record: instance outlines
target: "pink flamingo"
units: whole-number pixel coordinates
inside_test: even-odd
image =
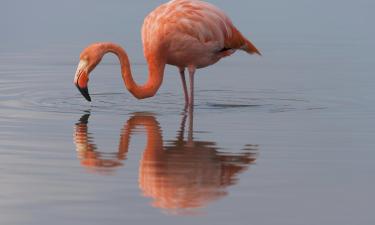
[[[153,11],[145,18],[142,30],[142,37],[144,52],[148,65],[149,72],[148,79],[145,84],[141,85],[136,84],[133,78],[131,71],[130,63],[127,55],[123,48],[116,44],[107,42],[93,44],[84,49],[80,55],[80,61],[75,75],[74,82],[83,96],[89,101],[91,100],[88,90],[89,73],[96,67],[106,53],[113,53],[118,56],[121,66],[122,76],[126,87],[136,98],[142,99],[151,97],[155,95],[162,83],[166,63],[179,67],[185,99],[185,106],[193,107],[194,103],[194,76],[196,69],[203,68],[218,62],[221,58],[229,56],[237,50],[243,50],[250,54],[260,54],[256,47],[240,33],[223,11],[211,4],[197,0],[173,0],[160,6]],[[188,93],[185,76],[185,69],[188,69],[190,81],[190,97]]]

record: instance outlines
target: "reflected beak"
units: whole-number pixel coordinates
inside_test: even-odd
[[[91,98],[88,91],[88,74],[86,71],[87,61],[83,60],[81,60],[78,66],[75,76],[74,82],[76,86],[80,92],[84,97],[87,101],[91,102]]]

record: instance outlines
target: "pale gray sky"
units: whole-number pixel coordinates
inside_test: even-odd
[[[25,51],[57,45],[65,46],[76,45],[81,45],[95,41],[106,40],[118,42],[122,44],[131,43],[136,43],[136,48],[140,48],[140,28],[144,17],[155,7],[165,1],[155,0],[129,0],[125,1],[117,0],[106,1],[92,0],[69,0],[59,1],[37,0],[30,1],[26,0],[0,0],[0,25],[1,29],[0,42],[0,51],[4,52]],[[375,32],[373,28],[375,1],[371,0],[283,0],[239,0],[235,1],[221,0],[211,0],[211,2],[223,9],[230,16],[241,31],[257,43],[262,42],[266,43],[286,39],[301,39],[308,38],[322,40],[346,39],[364,41],[374,40]]]

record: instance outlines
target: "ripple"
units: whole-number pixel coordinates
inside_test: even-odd
[[[153,98],[142,100],[138,100],[126,91],[100,91],[91,93],[93,100],[91,103],[85,101],[72,85],[71,80],[67,81],[67,73],[70,79],[74,68],[70,65],[66,65],[43,67],[37,66],[19,65],[15,71],[9,71],[3,74],[0,86],[0,107],[3,109],[9,109],[22,111],[45,112],[51,112],[69,114],[81,113],[85,110],[89,109],[93,112],[97,112],[119,114],[129,114],[136,111],[152,111],[156,113],[171,114],[176,114],[181,112],[184,107],[184,100],[181,91],[162,90]],[[253,89],[249,90],[237,89],[236,90],[215,88],[211,89],[196,89],[195,110],[201,113],[207,112],[212,113],[212,111],[221,112],[233,111],[271,113],[282,113],[294,111],[308,111],[325,110],[331,105],[335,103],[331,101],[321,101],[317,104],[306,98],[304,93],[299,90],[291,90],[287,92],[271,89]],[[113,66],[108,66],[103,69],[111,69]],[[114,84],[105,84],[110,87]]]
[[[150,111],[159,112],[165,114],[175,114],[180,112],[185,107],[181,93],[163,92],[159,93],[156,97],[144,100],[138,100],[126,92],[102,92],[92,93],[93,99],[91,103],[87,102],[77,93],[72,90],[68,92],[56,92],[35,88],[32,94],[21,91],[17,91],[17,86],[10,89],[3,89],[5,92],[0,103],[1,108],[7,108],[40,112],[75,113],[80,113],[88,108],[93,111],[106,113],[123,114],[128,114],[137,111]],[[203,112],[212,110],[221,111],[229,110],[256,111],[271,113],[278,113],[304,110],[308,111],[315,110],[323,110],[327,109],[327,105],[314,105],[309,100],[294,97],[292,93],[290,98],[286,97],[280,97],[278,93],[259,91],[261,92],[253,91],[247,93],[227,90],[216,91],[214,90],[197,91],[195,109]],[[245,96],[252,96],[251,98],[243,97]]]
[[[228,104],[212,103],[207,103],[208,106],[216,108],[224,108],[222,109],[231,108],[243,108],[256,107],[260,107],[263,105],[253,104]]]

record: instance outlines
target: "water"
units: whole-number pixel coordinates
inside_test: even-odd
[[[139,101],[134,99],[123,87],[116,58],[108,55],[91,76],[90,85],[93,100],[91,104],[85,102],[72,83],[80,50],[91,41],[110,40],[123,44],[129,52],[137,82],[144,82],[147,67],[142,57],[139,30],[144,15],[162,1],[98,2],[87,1],[50,3],[39,0],[32,3],[28,1],[4,1],[0,15],[2,33],[0,39],[0,176],[2,183],[0,190],[0,224],[62,224],[251,224],[373,224],[375,153],[374,61],[374,34],[371,25],[374,5],[372,1],[290,1],[290,5],[273,1],[237,1],[235,5],[227,1],[211,1],[228,12],[240,29],[251,38],[263,53],[263,57],[248,56],[241,52],[210,68],[199,70],[196,79],[196,104],[193,117],[183,112],[183,96],[177,69],[168,66],[163,85],[155,98]]]

